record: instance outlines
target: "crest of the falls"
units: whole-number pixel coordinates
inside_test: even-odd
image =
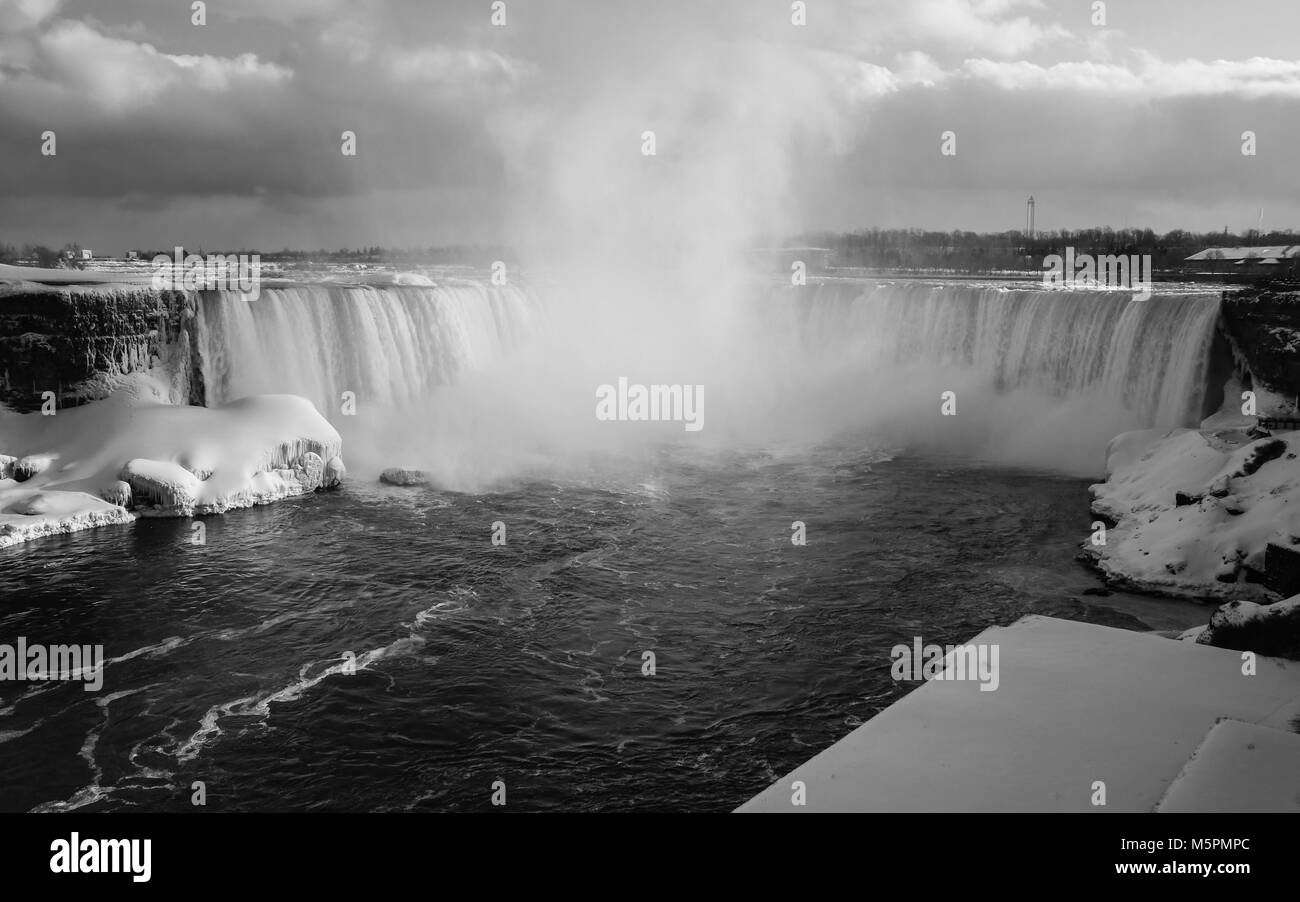
[[[307,397],[328,414],[339,409],[346,391],[363,404],[397,408],[427,402],[436,388],[454,382],[461,373],[491,365],[533,332],[538,302],[522,287],[465,282],[433,286],[340,286],[318,285],[263,289],[259,299],[249,302],[235,292],[203,292],[196,305],[197,335],[201,369],[209,403],[219,403],[251,394],[285,391]]]
[[[558,294],[546,308],[524,287],[463,283],[433,286],[344,287],[323,285],[264,289],[258,301],[207,291],[196,302],[196,346],[209,404],[250,394],[288,392],[309,397],[343,433],[355,456],[378,467],[409,465],[431,468],[467,485],[542,463],[687,439],[649,424],[596,422],[595,387],[634,374],[640,382],[702,386],[709,400],[709,427],[688,441],[713,445],[815,444],[848,431],[894,447],[918,447],[1098,476],[1106,443],[1120,431],[1196,424],[1223,383],[1215,361],[1219,299],[1214,292],[1160,292],[1140,303],[1129,292],[1014,289],[974,284],[829,280],[798,288],[741,291],[734,304],[697,307],[670,293],[661,305],[647,294],[643,309],[626,309],[636,295],[604,288],[590,301]],[[958,416],[941,416],[940,394],[956,392]],[[340,416],[349,391],[359,415]]]
[[[1219,305],[1217,292],[1157,293],[1147,301],[1134,301],[1132,292],[1043,290],[952,285],[829,283],[807,287],[809,301],[798,305],[803,343],[821,357],[869,365],[962,372],[989,385],[999,396],[1026,391],[1067,403],[1085,398],[1127,413],[1133,425],[1150,428],[1194,424],[1202,418],[1208,390]]]

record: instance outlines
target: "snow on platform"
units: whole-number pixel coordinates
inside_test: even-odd
[[[1223,720],[1214,726],[1156,809],[1161,812],[1281,812],[1300,813],[1300,734],[1233,720]]]
[[[1153,811],[1218,719],[1229,718],[1284,730],[1300,710],[1300,664],[1269,658],[1258,659],[1256,676],[1243,676],[1241,652],[1090,624],[1031,615],[1008,627],[988,629],[967,644],[998,644],[1001,682],[995,691],[980,691],[980,682],[948,680],[927,682],[739,808],[741,812],[840,812]],[[806,785],[806,806],[793,805],[795,780]],[[1093,806],[1097,781],[1105,782],[1106,806]]]

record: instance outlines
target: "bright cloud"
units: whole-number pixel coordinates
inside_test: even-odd
[[[110,109],[121,109],[148,104],[165,90],[179,83],[187,83],[202,91],[227,91],[236,83],[273,84],[291,79],[293,73],[287,68],[259,61],[253,54],[245,53],[235,57],[166,54],[147,44],[102,34],[85,23],[65,20],[57,23],[37,39],[38,60],[33,69],[39,79],[59,88],[78,93],[94,102]]]
[[[859,0],[857,11],[867,29],[868,42],[877,37],[891,43],[942,51],[975,52],[1001,57],[1023,55],[1053,41],[1070,39],[1071,31],[1059,23],[1042,24],[1021,13],[1025,10],[1039,10],[1043,5],[1035,0],[883,0]]]
[[[500,224],[516,223],[519,197],[546,228],[610,226],[610,212],[662,219],[669,234],[685,214],[732,234],[772,210],[786,219],[797,206],[806,228],[905,225],[973,228],[1014,226],[1025,195],[1035,193],[1045,223],[1150,222],[1154,226],[1217,227],[1267,202],[1272,220],[1300,225],[1300,202],[1283,191],[1292,163],[1282,150],[1300,141],[1300,60],[1283,38],[1300,25],[1300,5],[1276,0],[1268,16],[1236,14],[1216,0],[1179,0],[1177,16],[1154,3],[1109,3],[1105,27],[1093,25],[1089,0],[820,0],[808,3],[806,27],[792,24],[790,4],[731,0],[532,0],[508,3],[509,26],[493,27],[490,2],[431,3],[426,0],[224,0],[208,3],[208,26],[191,26],[187,1],[0,0],[0,229],[0,240],[102,243],[118,235],[71,234],[76,222],[138,221],[165,247],[179,217],[206,229],[208,207],[242,211],[224,221],[226,237],[256,230],[263,240],[418,243],[500,235]],[[431,214],[423,231],[417,205],[391,216],[395,196],[437,198],[444,215]],[[638,136],[657,131],[660,167],[642,178]],[[46,128],[59,131],[59,159],[41,158],[37,138]],[[1259,132],[1261,153],[1247,161],[1238,149],[1245,128]],[[958,133],[959,157],[939,156],[939,134]],[[360,136],[357,158],[338,153],[344,129]],[[587,196],[567,224],[555,200]],[[134,198],[128,217],[100,208]],[[139,166],[146,134],[150,166]]]
[[[1011,91],[1029,90],[1099,92],[1155,99],[1165,97],[1235,95],[1244,98],[1285,97],[1300,98],[1300,61],[1254,58],[1242,61],[1215,60],[1210,62],[1195,60],[1168,62],[1143,54],[1139,63],[1134,65],[1087,62],[1066,62],[1044,66],[1025,61],[1010,62],[975,59],[966,61],[959,74]]]
[[[50,17],[61,6],[62,0],[0,0],[0,34],[21,32],[32,29]]]

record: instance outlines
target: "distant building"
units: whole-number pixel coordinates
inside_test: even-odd
[[[1297,268],[1300,263],[1300,245],[1287,246],[1264,246],[1218,247],[1208,248],[1187,258],[1184,263],[1207,267],[1213,271],[1264,274]]]
[[[134,261],[139,259],[139,252],[132,250],[126,252],[126,259],[129,261]]]
[[[89,249],[81,249],[81,261],[90,261],[94,259],[93,251]]]

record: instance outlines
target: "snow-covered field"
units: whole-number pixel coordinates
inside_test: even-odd
[[[308,400],[292,395],[266,395],[246,398],[215,408],[169,405],[148,378],[142,378],[105,400],[47,415],[32,413],[22,415],[0,410],[0,548],[34,538],[93,527],[131,522],[136,515],[187,516],[210,514],[269,502],[338,484],[344,475],[340,436]]]

